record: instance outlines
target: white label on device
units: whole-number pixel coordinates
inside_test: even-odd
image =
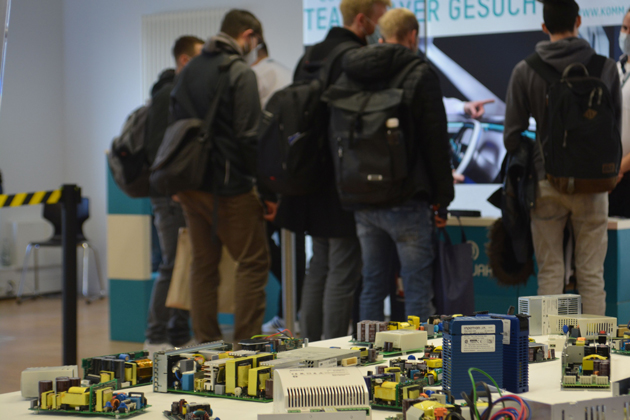
[[[510,320],[504,319],[503,320],[503,344],[505,345],[509,345],[510,343],[510,328],[511,324]]]
[[[492,334],[496,333],[496,327],[493,323],[492,325],[465,325],[461,327],[461,334]]]
[[[491,335],[466,335],[462,337],[461,349],[462,353],[473,353],[494,352],[496,347],[495,336]]]

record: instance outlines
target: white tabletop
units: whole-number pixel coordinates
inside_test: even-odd
[[[133,418],[137,418],[141,420],[164,419],[162,412],[169,409],[172,402],[183,398],[190,402],[210,402],[215,416],[223,420],[257,420],[257,413],[271,413],[273,409],[273,403],[264,403],[244,402],[231,399],[198,397],[190,395],[162,393],[154,393],[151,386],[132,388],[137,392],[144,392],[150,406],[145,413]],[[518,395],[524,398],[545,403],[558,403],[579,401],[612,396],[612,391],[560,391],[560,359],[547,362],[530,364],[529,380],[530,392]],[[23,399],[19,391],[0,395],[0,417],[4,419],[32,419],[36,413],[28,410],[30,404],[27,400]],[[630,356],[613,355],[611,363],[612,382],[618,380],[630,377]],[[351,347],[350,336],[309,344],[320,347],[338,347],[347,348]],[[372,419],[377,420],[383,420],[388,416],[392,415],[392,411],[373,410]],[[50,420],[65,418],[81,419],[85,416],[73,415],[56,415]],[[369,370],[375,371],[375,366],[360,367],[364,374]],[[544,342],[546,337],[535,337],[537,342]],[[441,340],[430,340],[434,344],[441,344]],[[97,419],[97,416],[89,416],[85,418]]]

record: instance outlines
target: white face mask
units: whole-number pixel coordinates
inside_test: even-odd
[[[620,32],[619,37],[619,46],[623,53],[627,55],[630,55],[630,37],[628,37],[626,33]]]
[[[258,51],[262,48],[262,44],[259,43],[254,47],[252,49],[251,44],[248,52],[244,54],[244,58],[247,65],[251,66],[257,61],[258,57]]]

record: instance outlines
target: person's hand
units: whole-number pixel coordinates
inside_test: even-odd
[[[177,194],[173,194],[171,197],[172,200],[179,203],[181,202],[180,199]]]
[[[623,180],[624,175],[624,174],[625,173],[619,172],[618,176],[617,183],[621,182],[622,178]]]
[[[267,221],[272,222],[274,221],[277,214],[278,204],[279,203],[275,202],[264,200],[264,202],[266,206],[266,212],[263,218]]]
[[[476,119],[480,118],[484,115],[485,111],[485,105],[495,102],[495,99],[485,99],[487,100],[472,101],[464,103],[464,112],[472,118]]]
[[[452,170],[453,183],[456,184],[465,182],[465,176],[462,174],[457,174],[455,169]]]
[[[445,208],[440,208],[442,207],[438,204],[439,205],[433,205],[434,217],[435,224],[437,228],[445,228],[447,223],[448,214],[448,210]]]

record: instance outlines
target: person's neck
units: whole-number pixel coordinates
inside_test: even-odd
[[[359,38],[364,41],[366,40],[366,36],[363,30],[363,28],[357,25],[354,24],[349,26],[344,26],[344,28],[352,32]]]
[[[552,42],[556,42],[565,39],[570,38],[577,37],[577,34],[574,32],[565,32],[563,33],[549,34],[550,40]]]

